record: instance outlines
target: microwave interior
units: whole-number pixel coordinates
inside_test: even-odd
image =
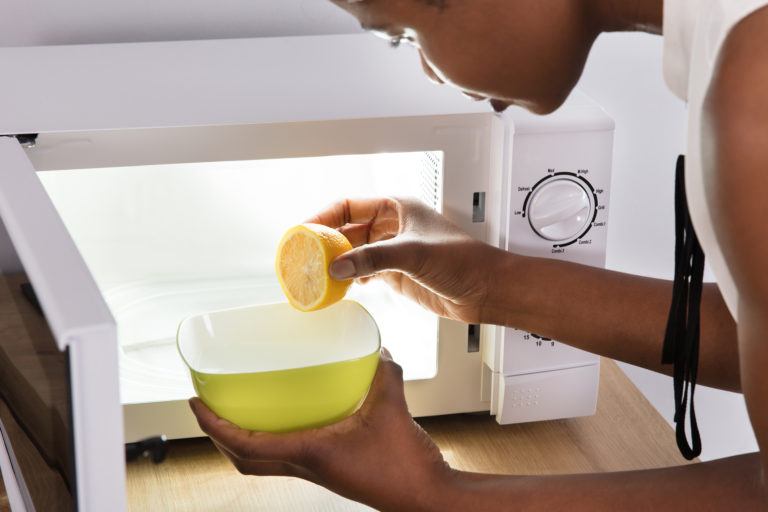
[[[96,281],[116,321],[118,330],[121,400],[123,405],[185,399],[194,394],[189,376],[177,352],[175,336],[179,323],[188,316],[222,309],[284,301],[273,267],[278,241],[287,228],[304,221],[334,201],[345,198],[386,196],[417,197],[440,212],[442,205],[443,154],[439,151],[404,152],[238,161],[224,161],[86,169],[46,170],[37,174]],[[354,284],[347,296],[367,308],[380,326],[383,344],[403,367],[405,380],[431,379],[437,372],[438,344],[438,317],[391,290],[383,283],[374,281],[365,285]]]

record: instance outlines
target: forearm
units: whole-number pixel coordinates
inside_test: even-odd
[[[497,282],[505,285],[494,287],[484,309],[484,322],[520,328],[595,353],[656,371],[669,374],[671,366],[661,364],[662,346],[673,286],[670,281],[642,277],[550,259],[524,257],[510,254],[500,261]],[[699,383],[732,390],[739,390],[739,368],[736,326],[716,286],[705,284],[701,307],[701,337]]]
[[[477,512],[506,510],[535,511],[568,510],[572,512],[602,510],[644,511],[649,510],[764,510],[765,505],[759,454],[749,454],[705,463],[661,469],[614,473],[553,476],[516,476],[486,475],[457,472],[446,482],[445,488],[435,491],[435,510],[472,510]]]

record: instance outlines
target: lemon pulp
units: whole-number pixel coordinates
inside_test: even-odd
[[[351,243],[339,232],[326,226],[314,224],[303,224],[288,230],[279,244],[275,266],[278,279],[285,294],[291,304],[301,311],[313,311],[327,307],[343,299],[352,281],[337,281],[329,275],[328,268],[335,258],[352,249]]]

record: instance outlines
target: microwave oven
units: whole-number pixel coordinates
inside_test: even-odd
[[[19,510],[45,510],[47,501],[66,499],[77,510],[119,510],[126,496],[124,443],[162,434],[171,439],[202,436],[186,403],[194,389],[175,348],[175,331],[182,318],[200,312],[282,300],[271,262],[281,232],[341,197],[389,195],[419,197],[477,239],[517,253],[605,266],[614,122],[595,102],[577,92],[554,114],[539,117],[515,108],[501,115],[423,77],[412,49],[391,50],[386,43],[367,35],[329,36],[15,48],[0,49],[0,210],[0,469]],[[595,413],[600,363],[596,356],[540,336],[511,328],[462,324],[437,317],[376,283],[352,288],[349,295],[369,308],[380,327],[384,344],[404,369],[408,407],[415,416],[488,411],[502,424],[582,416]]]

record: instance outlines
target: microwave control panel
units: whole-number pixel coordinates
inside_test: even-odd
[[[560,169],[552,167],[545,170],[528,183],[514,183],[510,195],[509,230],[507,234],[507,249],[524,255],[561,259],[600,267],[604,267],[608,219],[608,189],[605,179],[596,178],[590,179],[595,172],[591,169]]]
[[[614,123],[601,108],[595,106],[553,114],[549,119],[540,118],[533,122],[515,119],[508,140],[509,149],[500,224],[499,247],[526,256],[555,259],[598,267],[605,267],[613,149]],[[535,421],[590,415],[595,412],[599,380],[599,357],[538,333],[509,328],[489,326],[486,347],[483,351],[484,369],[483,378],[491,412],[501,424]]]
[[[532,230],[541,238],[552,243],[554,249],[563,249],[579,242],[590,243],[590,239],[586,237],[596,223],[597,214],[600,208],[604,209],[604,205],[600,204],[597,191],[584,176],[589,170],[582,170],[582,175],[570,172],[556,172],[551,168],[547,175],[534,185],[527,194],[521,208],[515,213],[527,219]],[[599,188],[601,194],[605,191]]]
[[[558,259],[599,267],[605,266],[613,144],[613,130],[584,130],[584,131],[520,134],[512,138],[512,163],[507,190],[506,249],[522,255]],[[514,375],[594,364],[598,361],[597,356],[537,334],[505,327],[499,340],[502,344],[498,371],[504,375]]]

